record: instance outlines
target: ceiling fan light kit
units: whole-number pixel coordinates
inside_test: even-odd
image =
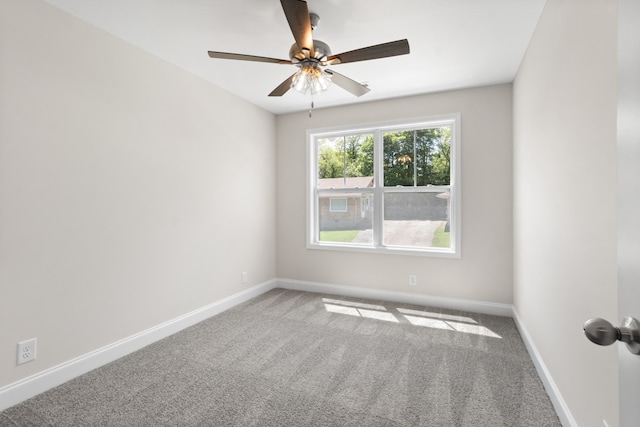
[[[308,65],[300,68],[300,70],[294,75],[291,87],[302,94],[309,94],[314,95],[326,91],[331,83],[331,75],[322,70],[318,66]]]
[[[320,40],[314,40],[311,31],[317,27],[320,18],[317,14],[309,13],[306,1],[300,0],[280,0],[282,7],[295,41],[289,52],[289,60],[241,54],[212,51],[207,52],[211,58],[226,59],[294,65],[300,69],[288,78],[272,91],[268,96],[282,96],[291,88],[301,93],[314,95],[326,91],[332,82],[356,96],[360,96],[370,91],[368,87],[334,71],[320,67],[408,54],[410,50],[407,39],[366,47],[332,56],[329,46]]]

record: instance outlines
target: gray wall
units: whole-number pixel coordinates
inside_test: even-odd
[[[275,276],[275,116],[38,0],[4,0],[0,1],[0,369],[0,387],[42,371],[205,306]],[[34,337],[38,338],[38,360],[16,367],[16,343]],[[245,139],[241,145],[228,143],[247,122],[259,139]],[[243,170],[218,160],[225,157],[242,158]],[[249,283],[241,285],[241,271],[249,271]]]
[[[514,83],[514,304],[519,314],[576,422],[581,427],[601,427],[604,418],[610,427],[617,426],[617,346],[597,347],[586,340],[582,332],[582,324],[591,317],[617,319],[616,248],[616,107],[616,78],[617,2],[601,0],[548,0]]]
[[[402,292],[503,303],[512,303],[512,97],[512,88],[510,84],[492,86],[374,102],[336,108],[316,109],[311,119],[306,112],[277,116],[278,151],[277,192],[278,202],[277,273],[279,278]],[[306,249],[306,153],[305,142],[307,129],[338,127],[448,114],[460,112],[461,116],[462,183],[462,256],[459,260],[432,257],[352,253]],[[408,273],[417,275],[419,286],[408,286]]]

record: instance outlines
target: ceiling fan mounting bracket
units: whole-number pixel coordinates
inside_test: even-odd
[[[309,13],[311,26],[311,29],[314,30],[317,28],[320,19],[319,15],[318,15],[314,13]]]

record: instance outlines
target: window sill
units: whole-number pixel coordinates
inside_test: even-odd
[[[361,253],[373,254],[390,255],[416,256],[440,258],[452,258],[454,259],[461,258],[461,252],[450,249],[426,248],[416,248],[393,246],[394,247],[387,246],[375,247],[368,245],[342,245],[338,243],[308,243],[306,249],[315,250]]]

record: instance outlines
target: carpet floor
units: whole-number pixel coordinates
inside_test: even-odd
[[[279,289],[274,289],[247,302],[10,408],[0,413],[0,426],[393,426],[562,426],[511,318],[409,305]]]

